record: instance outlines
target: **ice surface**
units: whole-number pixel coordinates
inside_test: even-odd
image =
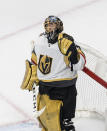
[[[12,125],[1,127],[0,126],[0,131],[41,131],[41,129],[37,127],[37,124],[36,126],[34,122],[27,122],[23,123],[23,122],[19,124]]]
[[[107,40],[106,36],[107,32],[106,26],[107,22],[107,0],[67,0],[69,1],[63,0],[56,0],[52,1],[48,0],[43,1],[41,0],[11,0],[7,1],[5,0],[0,2],[0,49],[0,100],[0,131],[38,131],[42,130],[32,121],[28,121],[33,117],[33,112],[32,92],[24,91],[20,89],[20,86],[24,75],[25,69],[25,59],[30,59],[31,52],[30,54],[31,47],[30,42],[38,36],[43,30],[43,20],[49,15],[58,15],[63,20],[65,32],[71,34],[76,40],[85,44],[90,45],[100,51],[107,57],[107,45],[106,47]],[[77,131],[85,131],[89,129],[89,131],[104,131],[104,122],[97,120],[90,120],[76,120],[75,123]]]

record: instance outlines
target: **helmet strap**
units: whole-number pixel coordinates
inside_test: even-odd
[[[46,31],[47,40],[48,38],[48,43],[54,44],[55,43],[58,41],[58,35],[57,30],[47,33]]]

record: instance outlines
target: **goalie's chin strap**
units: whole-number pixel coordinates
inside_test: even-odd
[[[40,111],[37,111],[36,104],[36,100],[38,92],[38,88],[34,82],[33,88],[32,86],[33,96],[33,107],[34,117],[36,117],[36,118],[40,116],[44,111],[46,107],[47,106],[43,107]]]

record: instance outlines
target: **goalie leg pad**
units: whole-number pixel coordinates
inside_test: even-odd
[[[42,131],[48,131],[46,129],[42,128]]]
[[[41,117],[38,117],[39,122],[40,122],[43,127],[43,131],[61,131],[60,120],[60,110],[63,103],[61,102],[63,101],[57,100],[51,100],[50,101],[49,96],[45,95],[42,95],[38,94],[37,99],[37,109],[38,111],[42,109],[42,108],[46,106],[45,110],[44,111],[40,116]]]

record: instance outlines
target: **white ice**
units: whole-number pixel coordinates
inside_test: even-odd
[[[101,52],[107,57],[107,24],[107,0],[53,0],[55,1],[49,0],[0,0],[0,86],[0,131],[40,131],[37,125],[38,123],[34,121],[33,116],[32,92],[24,91],[20,89],[21,82],[22,82],[25,70],[25,59],[30,59],[31,53],[31,46],[30,42],[38,36],[43,30],[43,22],[45,18],[49,15],[55,15],[59,16],[62,20],[64,24],[64,31],[74,37],[76,41],[81,42],[87,45],[90,45],[96,49]],[[76,131],[104,131],[105,127],[104,122],[99,120],[93,119],[88,119],[84,118],[80,120],[80,119],[75,120]]]

